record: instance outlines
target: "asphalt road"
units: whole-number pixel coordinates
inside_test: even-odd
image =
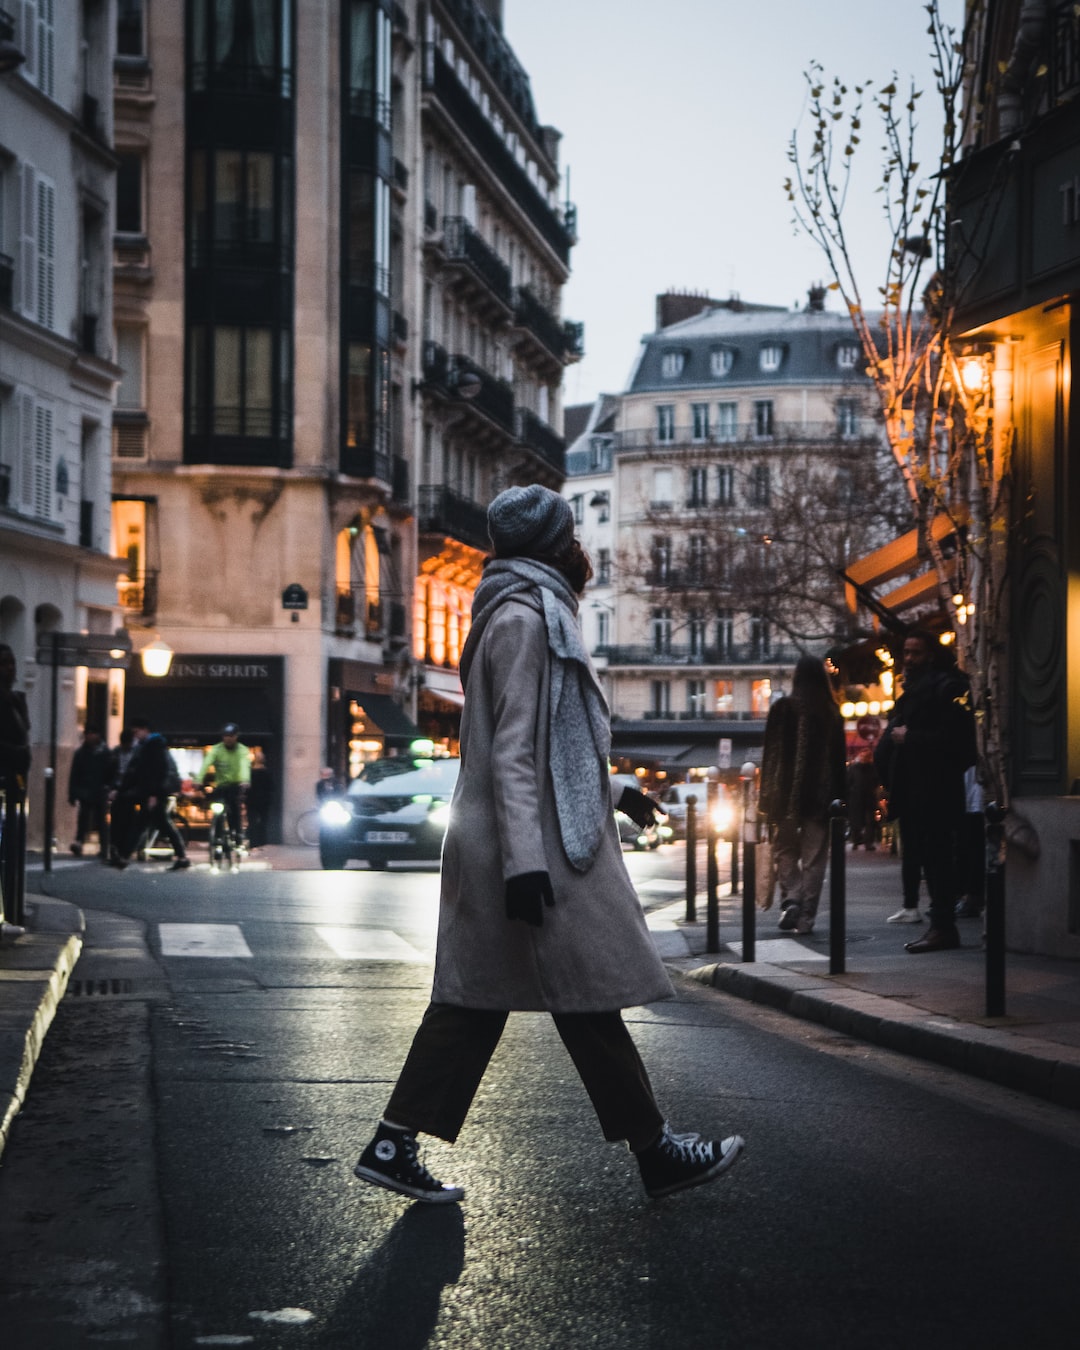
[[[427,998],[436,904],[435,871],[325,874],[315,870],[114,874],[91,864],[57,869],[43,888],[85,908],[89,940],[0,1168],[0,1340],[6,1350],[233,1345],[411,1350],[415,1347],[642,1350],[743,1347],[1048,1347],[1073,1343],[1080,1232],[1080,1124],[1074,1114],[884,1052],[696,986],[680,985],[678,999],[627,1013],[660,1099],[676,1127],[746,1135],[747,1156],[726,1180],[658,1203],[646,1200],[626,1150],[605,1143],[549,1018],[515,1015],[456,1147],[431,1142],[426,1157],[434,1172],[467,1188],[463,1207],[421,1208],[354,1180],[350,1168],[380,1112]],[[683,852],[627,856],[647,904],[672,899]],[[280,860],[309,866],[310,854]]]

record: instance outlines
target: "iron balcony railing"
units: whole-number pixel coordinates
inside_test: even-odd
[[[157,613],[158,571],[154,569],[130,573],[117,579],[118,603],[127,617],[147,617]]]
[[[512,285],[510,269],[484,240],[479,233],[463,216],[446,216],[443,221],[445,250],[449,258],[456,261],[464,262],[487,287],[496,298],[508,307],[512,305]]]
[[[567,338],[566,326],[549,310],[528,286],[518,286],[516,290],[514,300],[515,323],[533,334],[552,355],[561,361],[566,350]]]
[[[14,278],[14,260],[8,255],[0,252],[0,305],[11,308],[13,304]]]
[[[695,433],[694,427],[684,426],[662,432],[656,428],[638,428],[614,433],[614,449],[622,451],[645,449],[692,450],[697,448],[748,445],[820,445],[857,446],[875,443],[880,440],[880,431],[873,426],[868,415],[850,427],[834,422],[801,423],[797,422],[774,422],[769,433],[758,432],[754,423],[740,423],[733,427],[711,428],[707,434]]]
[[[382,632],[383,608],[381,602],[368,600],[366,588],[362,587],[340,587],[336,588],[335,609],[335,631],[344,634],[353,634],[358,626],[362,625],[366,633],[373,635]]]
[[[802,653],[800,649],[790,644],[747,642],[749,643],[695,646],[688,644],[660,646],[649,644],[610,646],[597,648],[597,654],[606,657],[608,665],[631,666],[688,666],[783,665],[794,664]]]
[[[451,383],[456,388],[464,374],[474,375],[480,379],[480,391],[468,400],[468,407],[483,414],[511,435],[515,435],[515,414],[513,388],[507,382],[496,378],[482,367],[463,354],[455,354],[452,361]]]
[[[445,486],[424,486],[419,489],[419,515],[418,528],[421,533],[445,534],[471,546],[486,551],[491,547],[487,531],[487,513],[484,507]]]
[[[531,410],[519,407],[516,411],[516,434],[518,440],[536,453],[550,465],[561,475],[565,475],[566,445],[565,440]]]

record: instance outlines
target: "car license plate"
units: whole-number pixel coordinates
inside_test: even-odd
[[[409,843],[410,835],[404,831],[368,831],[365,836],[366,842],[383,844],[400,843]]]

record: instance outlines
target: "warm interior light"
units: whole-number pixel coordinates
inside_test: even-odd
[[[960,361],[960,374],[965,390],[970,394],[976,394],[983,388],[985,381],[985,370],[982,358],[978,356],[969,356]]]
[[[140,657],[143,671],[148,677],[161,678],[168,674],[173,656],[173,650],[159,638],[156,639],[143,648]]]
[[[840,710],[842,717],[846,720],[853,718],[855,714],[855,704],[850,701],[845,701],[840,706]]]
[[[862,717],[868,714],[868,702],[864,700],[860,700],[855,703],[854,707],[855,715],[858,717]]]
[[[956,638],[956,633],[950,630],[942,633],[939,637],[939,643],[944,646],[948,646],[955,642]]]

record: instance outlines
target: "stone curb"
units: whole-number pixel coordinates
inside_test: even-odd
[[[888,998],[847,988],[830,990],[820,978],[760,963],[741,965],[718,963],[670,973],[804,1019],[901,1053],[925,1059],[1073,1109],[1080,1109],[1080,1049],[935,1015]]]
[[[32,913],[31,930],[3,953],[0,969],[0,1158],[8,1141],[11,1125],[23,1104],[45,1038],[82,949],[85,923],[81,910],[63,901],[27,896],[28,908]]]

